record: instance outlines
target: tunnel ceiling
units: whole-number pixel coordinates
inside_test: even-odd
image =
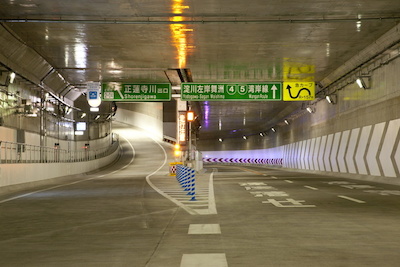
[[[46,59],[69,83],[78,87],[89,81],[171,82],[176,84],[178,75],[175,69],[189,69],[192,76],[187,78],[195,82],[239,82],[282,81],[284,65],[293,63],[313,70],[308,76],[319,82],[352,57],[397,24],[400,16],[400,0],[351,0],[347,1],[317,0],[298,1],[294,0],[254,0],[250,1],[236,0],[108,0],[67,0],[0,0],[0,19],[3,26]],[[279,102],[201,102],[196,104],[202,109],[202,122],[201,138],[217,138],[221,131],[228,133],[262,130],[263,127],[269,127],[292,112],[301,103]]]

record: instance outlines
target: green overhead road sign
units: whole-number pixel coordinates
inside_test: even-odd
[[[278,82],[273,82],[269,83],[195,83],[181,83],[181,99],[185,101],[261,101],[275,101],[282,100],[282,84]]]
[[[102,83],[102,95],[101,97],[103,101],[124,101],[128,102],[145,101],[151,102],[154,101],[171,101],[171,85],[167,83],[141,84],[143,83],[126,83],[110,82],[108,83]]]

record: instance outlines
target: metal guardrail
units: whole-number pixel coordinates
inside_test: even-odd
[[[101,148],[92,150],[88,147],[81,151],[76,151],[32,145],[30,145],[5,141],[0,141],[0,164],[27,163],[52,163],[75,162],[79,162],[92,160],[104,157],[113,153],[118,147],[119,143],[118,141],[114,141],[111,146]]]

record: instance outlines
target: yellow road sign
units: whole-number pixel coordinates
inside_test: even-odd
[[[305,81],[303,82],[283,82],[283,100],[286,101],[307,101],[314,100],[315,98],[315,82]]]

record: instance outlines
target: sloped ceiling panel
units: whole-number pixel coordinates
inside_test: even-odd
[[[46,85],[46,89],[58,94],[69,85],[52,67],[48,62],[32,49],[24,44],[13,35],[12,32],[3,26],[0,26],[0,61],[6,66],[11,69],[19,75],[38,85],[42,82]]]

